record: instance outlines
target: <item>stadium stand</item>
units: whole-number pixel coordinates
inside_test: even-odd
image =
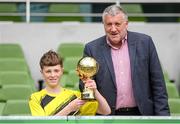
[[[180,106],[179,108],[180,104],[180,99],[172,98],[171,97],[168,101],[170,109],[171,116],[180,116]]]
[[[20,22],[21,21],[21,17],[19,16],[12,16],[11,17],[12,13],[17,13],[17,7],[16,3],[0,3],[0,13],[8,13],[6,15],[2,16],[0,16],[0,21],[7,21]],[[8,14],[9,12],[9,16]]]
[[[2,115],[7,116],[11,116],[9,115],[14,116],[22,115],[21,116],[23,115],[24,116],[30,115],[30,110],[28,104],[28,100],[8,100],[4,107],[2,114]]]
[[[62,13],[66,13],[68,16],[68,13],[80,13],[80,5],[76,4],[56,4],[52,3],[51,5],[50,3],[49,10],[48,12],[51,13],[58,14]],[[83,20],[83,18],[82,17],[74,16],[69,17],[67,16],[48,16],[47,18],[46,16],[46,21],[49,22],[55,22],[70,21],[77,21],[82,22]]]
[[[146,22],[146,18],[144,17],[133,16],[133,17],[130,15],[134,14],[143,14],[143,11],[140,4],[123,4],[121,5],[122,7],[127,13],[129,17],[128,18],[129,21],[139,21]]]
[[[80,59],[80,57],[65,57],[63,66],[64,68],[64,73],[67,74],[71,72],[74,72],[76,70],[77,64]]]
[[[73,42],[71,43],[62,43],[59,45],[57,50],[58,54],[60,54],[62,58],[63,56],[64,60],[66,57],[82,57],[84,46],[84,44],[83,43]]]
[[[0,83],[1,81],[0,86],[2,87],[6,85],[26,85],[31,86],[34,91],[36,90],[34,83],[34,81],[30,75],[29,76],[28,72],[14,71],[1,71],[0,74]]]
[[[0,59],[9,58],[18,58],[25,59],[25,57],[22,49],[20,45],[15,43],[5,43],[7,44],[4,43],[2,44],[0,44]]]
[[[29,72],[30,75],[30,71],[25,57],[24,54],[22,47],[18,44],[14,43],[3,43],[1,44],[0,45],[0,71],[22,71]]]
[[[63,87],[71,89],[77,90],[77,87],[76,87],[79,81],[79,78],[77,74],[73,72],[74,73],[64,74],[63,77],[60,82],[61,83]]]
[[[0,116],[4,115],[3,114],[3,111],[6,103],[1,101],[0,102]]]
[[[25,60],[23,59],[13,58],[9,58],[7,59],[0,59],[0,71],[20,71],[29,72],[30,74],[29,69],[29,68]]]
[[[177,89],[174,83],[166,83],[166,86],[169,99],[170,98],[179,98],[179,94]]]
[[[25,85],[7,85],[3,86],[0,90],[0,92],[3,97],[4,98],[0,100],[7,100],[5,101],[12,100],[19,100],[23,99],[24,100],[28,100],[31,94],[34,92],[31,86]]]

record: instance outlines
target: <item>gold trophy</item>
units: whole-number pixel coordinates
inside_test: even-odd
[[[84,57],[80,59],[77,65],[77,72],[80,78],[83,82],[84,84],[86,80],[92,78],[92,76],[93,76],[98,72],[99,66],[97,62],[94,58],[90,57]],[[81,99],[86,100],[93,100],[95,99],[93,90],[89,89],[90,88],[85,87],[81,95]]]

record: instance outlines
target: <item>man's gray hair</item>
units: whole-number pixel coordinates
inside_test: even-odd
[[[102,19],[104,23],[104,18],[107,14],[108,15],[114,16],[120,13],[123,13],[124,15],[124,19],[127,20],[128,20],[128,18],[127,14],[122,8],[120,5],[113,5],[109,6],[106,8],[105,9],[103,12]]]

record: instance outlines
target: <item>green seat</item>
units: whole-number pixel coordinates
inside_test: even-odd
[[[49,10],[48,12],[51,13],[68,13],[66,14],[71,13],[80,13],[80,5],[76,4],[56,4],[52,3],[51,5],[50,3]],[[47,18],[46,16],[46,21],[51,22],[55,22],[70,21],[78,21],[82,22],[83,21],[83,17],[71,16],[48,16]]]
[[[67,78],[67,74],[63,74],[60,80],[60,85],[63,87],[65,87],[66,82]]]
[[[17,13],[18,11],[17,12],[17,7],[16,3],[0,3],[0,13],[10,13],[8,14],[13,13]],[[19,16],[13,16],[7,15],[5,16],[0,16],[0,21],[12,21],[17,22],[21,21],[21,17]]]
[[[35,92],[36,90],[35,86],[34,81],[30,75],[29,76],[28,72],[18,71],[2,71],[4,72],[0,72],[0,84],[1,86],[8,85],[27,85],[31,86],[34,90]]]
[[[64,58],[69,57],[77,57],[81,58],[83,54],[84,44],[82,43],[61,43],[58,48],[57,50],[58,54],[62,55],[60,56]]]
[[[63,63],[64,69],[64,73],[67,74],[71,72],[75,72],[76,70],[77,64],[80,59],[80,57],[66,57],[64,60],[64,65]]]
[[[68,87],[74,89],[75,88],[77,83],[79,82],[79,78],[77,74],[75,73],[70,73],[67,75],[66,84],[65,82],[65,87]]]
[[[15,44],[9,43],[10,44],[6,43],[8,44],[0,44],[0,59],[7,58],[20,58],[25,59],[24,53],[22,48],[19,44]]]
[[[1,85],[15,85],[13,84],[20,85],[28,85],[33,82],[29,82],[31,81],[28,73],[26,72],[12,71],[3,71],[5,72],[0,72],[0,75]]]
[[[128,16],[130,14],[143,14],[143,11],[140,4],[123,4],[121,5],[123,9],[127,12]],[[144,17],[130,16],[128,17],[129,21],[141,21],[146,22],[146,18]]]
[[[166,83],[171,83],[170,80],[169,75],[167,71],[165,71],[163,72],[164,78]]]
[[[75,73],[77,72],[71,72],[68,74],[68,78],[69,77],[67,81],[67,85],[69,85],[73,86],[72,89],[75,90],[79,90],[79,78],[77,74]]]
[[[7,58],[9,59],[0,59],[0,71],[22,71],[30,73],[30,71],[28,67],[27,62],[23,59],[9,58],[11,59]]]
[[[0,102],[0,116],[4,115],[3,114],[3,111],[6,103],[4,102]]]
[[[3,111],[3,115],[8,116],[12,116],[25,115],[23,116],[27,115],[26,116],[31,114],[30,111],[28,103],[28,100],[8,100],[5,106]]]
[[[179,98],[178,90],[177,89],[175,85],[176,84],[170,83],[166,83],[166,86],[169,99],[170,98]]]
[[[0,90],[1,95],[3,95],[4,99],[7,100],[14,100],[18,99],[18,100],[22,99],[24,100],[28,100],[30,96],[34,91],[33,90],[30,86],[26,85],[4,85]]]
[[[180,116],[180,99],[173,98],[175,99],[172,98],[168,100],[170,111],[170,112],[172,116],[176,115]]]

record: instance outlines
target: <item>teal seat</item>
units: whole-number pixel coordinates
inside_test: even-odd
[[[10,44],[6,43],[8,44],[0,44],[0,59],[7,58],[18,58],[25,59],[24,53],[22,47],[18,44],[8,43]]]
[[[30,108],[29,110],[28,100],[8,100],[5,106],[4,105],[3,115],[6,116],[21,116],[19,115],[23,116],[22,115],[24,116],[31,115]]]
[[[66,14],[71,13],[80,13],[80,5],[76,4],[55,4],[53,3],[49,5],[49,11],[47,12],[52,13],[68,13]],[[82,22],[83,20],[84,22],[83,17],[77,16],[48,16],[47,18],[46,16],[46,21],[51,22],[55,22],[70,21],[77,21]]]
[[[65,58],[68,57],[77,57],[81,58],[83,54],[84,44],[82,43],[61,43],[58,47],[57,51],[59,55],[60,53],[61,57]]]
[[[33,91],[32,87],[31,87],[27,85],[7,85],[3,86],[0,90],[0,94],[3,95],[4,99],[4,100],[8,101],[6,100],[19,100],[23,99],[24,100],[28,100],[30,96],[34,91]]]
[[[169,99],[170,98],[179,98],[178,90],[177,89],[175,85],[176,84],[170,83],[166,83],[166,86]]]
[[[143,14],[143,12],[142,8],[140,4],[123,4],[121,5],[123,9],[127,12],[128,15],[131,14]],[[144,17],[132,16],[128,16],[128,19],[130,21],[139,21],[146,22],[146,18]]]
[[[180,116],[180,99],[172,98],[168,100],[170,110],[171,116]]]
[[[64,60],[64,64],[63,65],[64,69],[64,73],[67,74],[71,72],[75,72],[76,70],[77,64],[80,59],[80,57],[66,57]]]
[[[16,3],[0,3],[0,13],[10,13],[8,14],[13,13],[17,13],[18,11],[17,12],[17,7]],[[19,16],[13,16],[7,15],[5,16],[0,16],[0,21],[9,21],[20,22],[21,21],[21,17]]]

